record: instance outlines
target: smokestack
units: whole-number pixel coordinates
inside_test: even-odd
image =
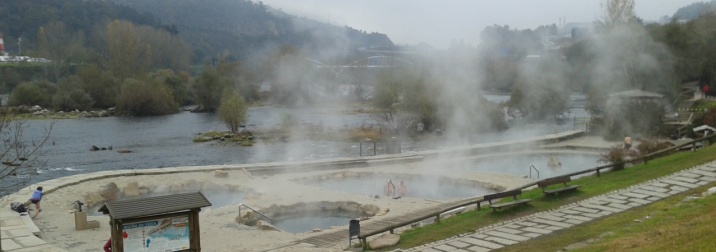
[[[4,43],[2,33],[0,33],[0,54],[4,54]]]

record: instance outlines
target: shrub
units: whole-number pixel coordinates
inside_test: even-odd
[[[85,111],[91,109],[95,102],[89,94],[84,91],[80,89],[72,89],[74,90],[59,92],[53,96],[52,101],[54,107],[59,110],[66,111],[71,111],[76,110]]]
[[[117,97],[117,105],[118,109],[131,115],[145,116],[148,115],[157,115],[173,113],[177,111],[179,107],[173,97],[170,89],[163,84],[155,81],[145,81],[130,78],[125,80],[122,84],[120,93]]]
[[[38,105],[42,107],[49,107],[51,104],[52,98],[55,88],[53,84],[45,80],[41,81],[35,81],[27,83],[28,82],[22,83],[15,88],[11,94],[9,98],[9,105],[14,106],[24,105],[31,106]]]
[[[651,153],[671,147],[670,143],[665,141],[661,141],[658,139],[654,138],[651,138],[647,139],[640,139],[640,144],[635,147],[637,150],[640,156],[644,156]]]
[[[632,150],[626,150],[620,145],[615,145],[610,147],[607,152],[602,154],[598,160],[598,162],[602,163],[615,164],[612,170],[624,170],[624,164],[618,164],[623,162],[628,161],[630,156],[634,156],[637,154]]]

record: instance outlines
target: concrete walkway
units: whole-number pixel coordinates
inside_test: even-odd
[[[712,162],[694,167],[674,174],[595,197],[576,203],[563,206],[556,210],[537,213],[516,219],[507,221],[479,229],[472,233],[409,249],[404,251],[436,252],[459,251],[489,251],[532,239],[547,234],[627,210],[631,208],[642,206],[685,191],[710,184],[716,180],[716,162]]]
[[[0,212],[0,234],[2,239],[1,242],[1,251],[25,252],[32,251],[55,252],[65,252],[66,250],[61,249],[46,243],[46,242],[35,235],[30,227],[26,223],[27,220],[23,220],[23,218],[29,219],[29,215],[24,217],[9,209],[3,208]],[[36,229],[33,224],[29,224]]]

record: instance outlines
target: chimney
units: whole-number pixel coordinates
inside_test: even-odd
[[[4,51],[4,43],[2,33],[0,33],[0,55],[2,55]]]

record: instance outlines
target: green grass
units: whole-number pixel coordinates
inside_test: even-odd
[[[716,101],[700,100],[696,102],[695,103],[691,108],[696,109],[707,109],[716,107]]]
[[[706,186],[664,199],[645,206],[633,209],[596,221],[555,232],[545,236],[503,248],[499,251],[535,251],[535,247],[542,251],[559,251],[568,246],[576,251],[714,251],[713,233],[716,232],[716,225],[712,225],[716,219],[716,196],[712,196],[684,201],[685,196],[696,194],[700,195],[706,188],[716,185],[716,182]]]
[[[527,205],[510,209],[506,209],[493,213],[491,209],[484,208],[480,211],[470,211],[444,220],[440,223],[426,226],[406,231],[401,234],[401,239],[397,246],[388,249],[403,248],[409,248],[448,238],[460,234],[472,232],[479,228],[502,221],[556,208],[560,206],[576,202],[612,191],[625,188],[632,185],[658,178],[711,161],[716,160],[716,145],[693,152],[682,152],[650,161],[648,164],[639,164],[621,171],[611,172],[603,172],[599,178],[595,175],[576,179],[570,183],[582,185],[578,191],[554,197],[545,197],[539,188],[526,191],[519,198],[529,198],[533,200]]]

